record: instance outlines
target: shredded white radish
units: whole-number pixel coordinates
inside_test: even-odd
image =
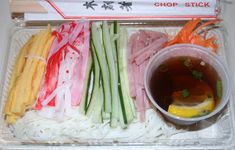
[[[146,121],[141,124],[139,118],[134,121],[127,129],[123,129],[120,127],[115,128],[111,128],[108,122],[104,122],[103,124],[97,124],[93,123],[90,119],[83,115],[79,113],[78,108],[73,108],[71,113],[71,117],[67,117],[62,121],[57,118],[52,119],[48,119],[40,116],[36,111],[28,111],[22,119],[18,120],[14,126],[14,133],[16,137],[26,140],[33,140],[51,142],[71,141],[72,140],[79,141],[83,141],[87,142],[92,140],[105,142],[106,141],[132,142],[153,142],[156,140],[163,138],[168,138],[172,135],[183,131],[177,130],[173,127],[166,124],[162,118],[154,111],[150,109],[146,111]],[[50,113],[52,108],[48,107],[44,107],[43,109],[39,111],[40,113],[44,111]]]

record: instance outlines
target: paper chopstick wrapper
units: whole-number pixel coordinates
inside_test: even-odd
[[[65,0],[67,1],[59,0],[49,0],[45,1],[39,0],[37,2],[47,10],[48,14],[32,13],[26,13],[25,16],[26,20],[54,20],[85,19],[99,20],[103,19],[118,20],[118,19],[125,20],[137,20],[144,19],[148,20],[161,19],[186,19],[198,17],[211,19],[216,18],[219,12],[219,0],[156,0],[95,0]]]

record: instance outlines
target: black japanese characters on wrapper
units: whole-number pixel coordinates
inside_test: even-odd
[[[93,0],[89,2],[86,2],[82,5],[86,7],[86,9],[92,8],[90,9],[95,10],[95,8],[94,7],[99,5],[97,4],[96,4],[94,0]]]
[[[131,5],[132,7],[132,2],[128,2],[122,1],[123,2],[118,2],[119,5],[120,3],[120,7],[122,10],[126,9],[128,11],[132,10]]]
[[[111,1],[103,1],[104,5],[103,3],[102,8],[105,8],[103,9],[108,10],[109,9],[110,10],[114,10],[114,8],[112,4],[115,2]]]
[[[132,2],[121,1],[116,3],[113,1],[103,1],[102,5],[100,5],[101,8],[103,8],[105,10],[113,10],[111,11],[115,10],[115,5],[119,5],[119,7],[117,7],[123,10],[130,11],[132,10],[132,4],[133,6]],[[86,9],[91,9],[95,11],[96,6],[97,8],[99,5],[99,4],[94,0],[90,1],[87,1],[82,5],[86,7]]]

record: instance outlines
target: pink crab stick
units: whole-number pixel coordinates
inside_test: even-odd
[[[36,102],[35,109],[39,110],[46,106],[53,107],[60,117],[62,117],[64,112],[69,113],[72,106],[76,106],[79,105],[82,98],[85,81],[86,71],[90,55],[89,46],[90,25],[88,21],[82,21],[78,22],[74,21],[74,22],[62,24],[58,29],[53,32],[56,37],[52,44],[51,48],[47,62],[46,70],[44,79],[43,79],[39,93],[39,96]]]

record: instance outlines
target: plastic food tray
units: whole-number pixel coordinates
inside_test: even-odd
[[[234,90],[232,87],[232,94],[228,104],[217,116],[200,122],[190,126],[184,126],[172,125],[178,130],[183,131],[166,138],[160,138],[150,142],[146,139],[142,141],[121,142],[109,141],[105,139],[101,141],[92,140],[86,141],[82,140],[72,141],[59,141],[43,142],[31,140],[23,140],[15,138],[10,127],[7,126],[4,121],[3,109],[8,93],[8,86],[11,76],[11,72],[15,62],[16,57],[20,49],[32,34],[36,33],[40,28],[45,28],[45,26],[28,26],[24,27],[17,27],[12,30],[12,35],[9,41],[9,48],[7,53],[7,57],[4,68],[1,75],[2,78],[1,83],[3,86],[1,99],[0,124],[0,143],[2,148],[16,149],[47,148],[50,146],[50,148],[62,148],[73,146],[121,146],[145,146],[141,148],[146,148],[189,149],[195,148],[200,149],[200,148],[213,149],[228,149],[234,146],[233,142],[235,139],[234,134],[235,136],[234,99]],[[166,23],[157,22],[139,22],[135,23],[125,22],[121,25],[127,27],[129,36],[134,32],[140,29],[145,29],[158,31],[166,33],[171,36],[175,35],[180,30],[181,26],[178,22],[170,21]],[[229,55],[231,52],[228,45],[226,43],[226,32],[222,26],[212,30],[209,34],[216,35],[220,47],[218,54],[227,66],[231,65],[232,61]],[[231,73],[231,82],[233,82],[234,78]]]

